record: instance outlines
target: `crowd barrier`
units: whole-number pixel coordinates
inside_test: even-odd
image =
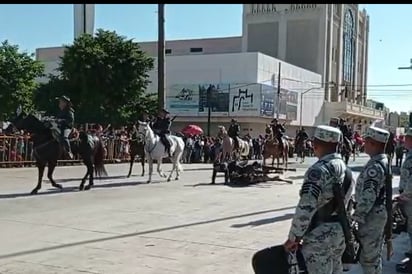
[[[16,136],[0,136],[0,168],[19,167],[27,167],[32,166],[35,164],[32,153],[33,151],[33,145],[28,136],[23,136],[20,135]],[[129,152],[129,146],[128,142],[117,138],[104,138],[105,148],[106,148],[105,163],[116,163],[129,161],[130,157]],[[81,161],[79,155],[74,155],[74,160],[59,160],[57,165],[62,165],[79,164]]]

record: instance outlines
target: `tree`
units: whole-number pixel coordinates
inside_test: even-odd
[[[89,122],[94,123],[110,123],[114,125],[123,125],[131,121],[136,121],[143,111],[148,108],[154,103],[152,97],[144,93],[149,83],[149,77],[148,72],[153,69],[153,58],[149,57],[142,51],[137,43],[120,36],[116,32],[106,31],[99,29],[95,36],[85,34],[76,39],[73,45],[67,46],[58,69],[60,76],[52,78],[48,85],[41,88],[46,90],[50,99],[63,93],[70,97],[73,102],[76,115],[76,122],[81,123]]]
[[[33,91],[36,90],[37,86],[36,78],[43,76],[44,67],[41,63],[33,59],[33,56],[25,52],[21,53],[17,45],[12,45],[6,40],[1,43],[0,48],[0,121],[10,119],[19,105],[21,105],[25,110],[29,111],[33,109]]]

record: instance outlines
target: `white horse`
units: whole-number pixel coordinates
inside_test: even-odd
[[[147,182],[150,183],[151,181],[153,170],[153,160],[157,160],[157,171],[161,177],[166,178],[167,176],[162,172],[161,167],[162,159],[168,157],[168,156],[165,150],[165,147],[161,141],[159,136],[157,136],[146,122],[139,122],[139,132],[144,135],[145,141],[145,150],[148,161],[149,167],[149,178]],[[173,172],[176,171],[176,180],[178,180],[180,176],[180,172],[182,169],[180,162],[185,146],[183,139],[177,136],[171,135],[168,137],[172,144],[170,149],[171,159],[173,166],[167,181],[170,182]]]
[[[239,148],[235,150],[235,141],[230,137],[229,137],[227,132],[224,126],[219,126],[220,130],[219,135],[222,138],[223,142],[222,147],[223,153],[222,158],[223,156],[223,160],[230,160],[233,158],[237,160],[238,159],[242,158],[242,157],[247,159],[249,157],[249,153],[250,149],[249,142],[241,139],[238,136]]]

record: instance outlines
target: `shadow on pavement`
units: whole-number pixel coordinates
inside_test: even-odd
[[[6,254],[0,255],[0,260],[18,257],[27,255],[34,254],[67,248],[84,245],[120,239],[130,238],[142,235],[146,235],[160,232],[173,230],[183,228],[197,226],[201,225],[214,223],[246,217],[263,214],[276,212],[285,210],[294,209],[295,206],[266,210],[243,214],[209,220],[196,222],[173,226],[155,229],[138,232],[124,234],[120,234],[112,236],[89,240],[73,242],[71,243],[42,248],[34,249]]]
[[[100,180],[108,180],[117,179],[126,178],[126,175],[122,176],[123,175],[119,175],[115,176],[109,176],[98,178],[100,177],[95,177],[95,180],[99,181]],[[78,178],[74,178],[56,179],[57,184],[58,183],[62,183],[74,181],[79,181],[79,183],[82,179],[82,177]]]
[[[284,215],[260,220],[254,221],[248,223],[240,224],[235,224],[230,227],[237,228],[241,228],[245,227],[250,226],[254,227],[269,224],[274,223],[291,219],[294,215],[293,213],[289,213]]]
[[[69,187],[64,187],[62,190],[54,188],[50,188],[44,191],[40,190],[40,192],[35,195],[31,195],[29,191],[22,193],[14,193],[0,194],[0,199],[9,199],[25,197],[33,197],[49,195],[58,194],[65,194],[78,191],[78,186],[71,186]],[[98,189],[122,187],[142,185],[147,185],[146,181],[130,182],[122,182],[102,184],[99,184],[99,180],[95,180],[95,183],[91,190],[95,188]],[[153,181],[149,184],[166,183],[166,181]],[[124,179],[124,176],[120,177]],[[88,191],[87,189],[83,191]],[[87,186],[87,181],[86,184]]]

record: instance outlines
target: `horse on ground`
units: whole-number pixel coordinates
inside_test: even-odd
[[[141,176],[144,176],[145,172],[145,163],[146,155],[144,147],[145,147],[144,136],[140,134],[135,125],[133,125],[129,133],[130,137],[129,143],[130,145],[130,164],[129,171],[127,177],[128,179],[131,175],[132,173],[133,166],[136,156],[139,156],[142,168],[142,171]]]
[[[161,170],[162,159],[168,157],[168,154],[166,153],[164,144],[161,142],[160,137],[155,134],[148,123],[139,121],[139,131],[144,137],[145,146],[144,147],[148,161],[149,167],[149,177],[147,182],[149,183],[152,181],[153,165],[153,160],[157,160],[157,170],[160,176],[164,178],[167,177]],[[171,143],[170,151],[171,159],[173,166],[167,181],[170,182],[173,172],[176,171],[176,175],[175,180],[178,180],[180,177],[180,172],[182,169],[180,162],[184,151],[185,145],[183,139],[180,137],[172,135],[168,136],[168,138]]]
[[[11,123],[19,130],[24,130],[30,133],[33,144],[33,154],[38,170],[38,182],[35,188],[32,190],[31,194],[37,194],[41,188],[44,171],[46,166],[48,166],[48,171],[47,176],[54,188],[63,189],[61,185],[55,182],[53,178],[53,173],[58,161],[62,157],[64,150],[63,146],[59,140],[60,134],[57,130],[57,124],[52,120],[42,122],[36,117],[30,114],[26,115],[23,111]],[[88,135],[84,132],[80,132],[79,138],[75,140],[71,140],[71,145],[73,152],[79,154],[87,168],[87,171],[80,184],[79,190],[88,190],[94,185],[94,173],[98,176],[107,175],[104,165],[104,159],[105,153],[103,144],[101,140]],[[89,177],[89,184],[85,187],[83,186]]]

